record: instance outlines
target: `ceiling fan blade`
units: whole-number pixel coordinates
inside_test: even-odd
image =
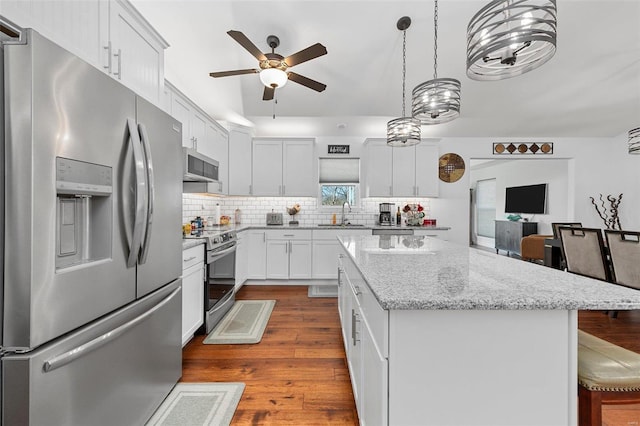
[[[288,79],[302,85],[314,90],[318,92],[322,92],[326,89],[326,85],[322,83],[316,81],[293,72],[288,72]]]
[[[242,70],[236,70],[220,72],[211,72],[209,75],[214,78],[230,76],[248,74],[258,73],[260,71],[256,69],[244,69]]]
[[[284,60],[289,67],[299,64],[323,55],[327,54],[327,50],[326,47],[319,43],[317,43],[309,47],[291,55],[285,58]]]
[[[257,59],[260,61],[263,61],[267,59],[263,52],[258,49],[242,32],[233,30],[231,30],[226,33],[230,36],[236,41]]]
[[[265,87],[263,95],[263,100],[266,101],[272,100],[274,98],[275,88],[271,87]]]

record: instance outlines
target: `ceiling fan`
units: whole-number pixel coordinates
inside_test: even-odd
[[[291,67],[323,55],[327,54],[326,47],[321,44],[317,43],[287,57],[274,53],[280,42],[277,36],[271,35],[267,37],[267,42],[272,51],[268,53],[261,52],[242,32],[231,30],[227,33],[258,60],[260,69],[247,69],[219,72],[211,72],[210,76],[214,78],[245,74],[260,73],[260,78],[265,87],[262,100],[273,100],[276,88],[282,87],[290,80],[314,90],[320,92],[326,89],[326,85],[288,70]]]

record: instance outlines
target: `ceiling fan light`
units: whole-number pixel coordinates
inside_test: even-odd
[[[283,87],[287,83],[288,77],[285,71],[275,68],[267,68],[260,71],[260,80],[266,87],[279,88]]]
[[[402,117],[389,121],[387,124],[387,145],[392,146],[406,147],[418,144],[421,140],[421,122],[411,117]]]
[[[467,30],[467,76],[474,80],[499,80],[514,77],[537,68],[545,63],[554,56],[556,48],[557,9],[555,0],[493,0],[479,11],[469,22]]]
[[[456,119],[460,114],[461,92],[461,85],[460,81],[450,78],[437,78],[425,82],[415,87],[412,94],[412,116],[423,124],[438,124],[447,122]]]
[[[630,130],[628,133],[628,154],[635,154],[640,155],[640,127]]]

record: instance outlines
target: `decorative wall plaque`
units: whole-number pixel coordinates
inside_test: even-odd
[[[538,142],[536,143],[493,143],[493,155],[512,154],[553,154],[553,142]]]
[[[439,159],[439,179],[444,182],[451,183],[458,181],[464,174],[465,170],[465,164],[463,158],[454,153],[448,153],[443,155]]]
[[[350,150],[350,145],[328,145],[328,154],[349,154]]]

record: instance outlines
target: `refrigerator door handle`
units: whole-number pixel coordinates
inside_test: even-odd
[[[128,118],[127,122],[129,133],[129,140],[133,151],[135,171],[135,212],[133,232],[127,264],[127,267],[134,267],[137,263],[138,257],[144,234],[146,215],[146,178],[144,158],[141,146],[140,138],[135,121]]]
[[[157,311],[161,309],[168,303],[181,291],[181,287],[176,289],[164,299],[152,308],[137,317],[118,327],[73,349],[50,359],[43,364],[43,371],[50,372],[70,363],[75,360],[89,353],[114,340],[152,315]]]
[[[144,124],[138,124],[138,129],[140,134],[146,166],[147,190],[147,209],[145,233],[144,240],[142,244],[140,253],[139,264],[145,264],[149,250],[149,249],[153,219],[155,194],[154,187],[154,176],[153,165],[150,146],[148,135]]]

